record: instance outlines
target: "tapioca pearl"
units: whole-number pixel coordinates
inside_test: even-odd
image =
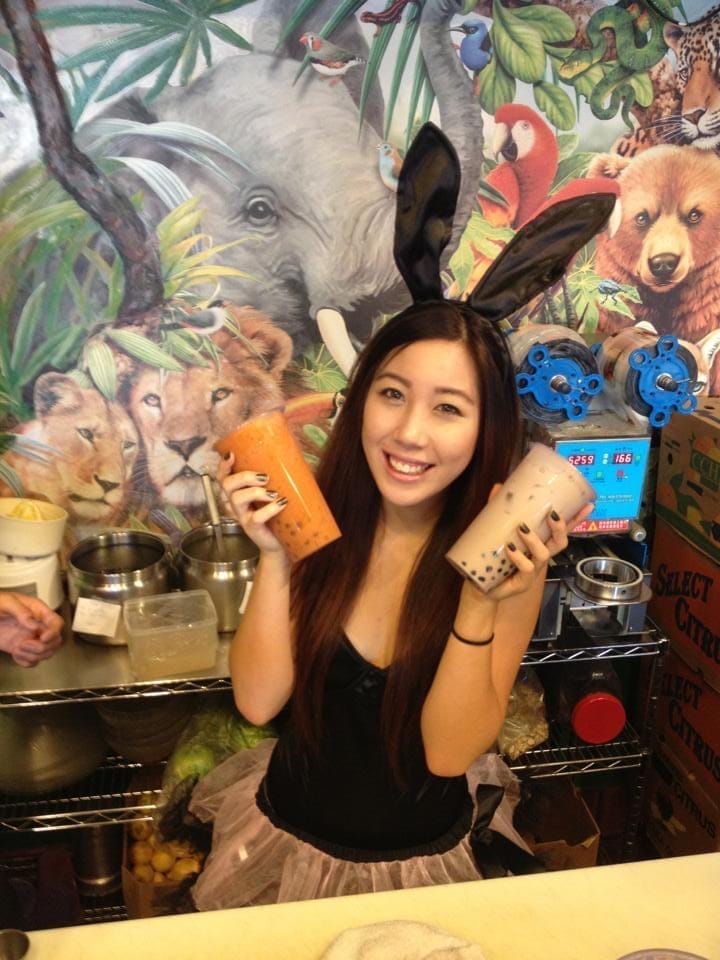
[[[487,573],[492,572],[493,568],[491,565],[487,565],[485,568],[485,570]]]
[[[470,572],[470,573],[472,577],[476,577],[477,576],[477,572],[475,569],[471,569]]]
[[[477,578],[479,582],[483,582],[484,583],[486,581],[486,577],[484,576],[478,576]]]
[[[465,560],[461,560],[460,562],[463,567],[467,567],[467,563]]]

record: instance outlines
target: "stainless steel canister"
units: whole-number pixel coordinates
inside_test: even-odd
[[[218,631],[223,632],[235,631],[240,621],[240,613],[249,583],[253,578],[259,552],[257,546],[250,540],[236,521],[224,519],[220,522],[225,554],[225,560],[218,559],[218,552],[212,524],[205,524],[187,532],[181,540],[177,564],[183,589],[206,589],[212,598],[218,617]]]
[[[71,603],[75,606],[79,598],[90,598],[121,604],[127,599],[164,593],[170,591],[171,559],[169,550],[163,540],[154,535],[140,531],[120,530],[92,536],[83,540],[72,550],[68,562],[68,592]],[[119,627],[114,636],[77,632],[77,636],[92,642],[107,645],[121,645],[127,643],[123,631]]]

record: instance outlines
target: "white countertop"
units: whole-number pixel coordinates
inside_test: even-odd
[[[334,937],[345,929],[394,918],[430,923],[481,945],[486,960],[614,960],[634,950],[662,947],[692,952],[710,960],[720,960],[720,852],[696,856],[641,862],[361,896],[31,932],[28,960],[223,960],[317,960]]]

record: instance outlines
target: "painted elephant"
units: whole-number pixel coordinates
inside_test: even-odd
[[[392,254],[395,194],[382,183],[378,170],[379,135],[368,122],[359,128],[356,101],[345,83],[332,83],[308,68],[297,83],[298,61],[269,51],[276,24],[276,9],[268,4],[261,19],[254,52],[224,59],[185,88],[167,88],[148,112],[139,100],[125,100],[112,109],[145,121],[179,121],[200,127],[229,143],[242,159],[242,166],[222,160],[229,182],[174,154],[164,156],[206,208],[203,226],[217,244],[244,238],[245,242],[222,254],[221,260],[247,273],[251,279],[234,278],[223,281],[222,295],[236,304],[255,306],[291,335],[297,353],[319,339],[314,320],[318,308],[329,306],[342,310],[355,343],[365,341],[378,314],[396,310],[408,301],[408,294],[395,267]],[[420,33],[423,53],[439,106],[442,127],[458,150],[464,172],[450,255],[469,217],[482,163],[482,119],[468,78],[452,46],[447,23],[462,10],[461,0],[427,0],[423,10]],[[122,145],[127,153],[150,149],[131,142]],[[382,105],[376,95],[371,112],[377,114]],[[314,15],[322,22],[323,10]],[[302,29],[313,29],[310,21]]]

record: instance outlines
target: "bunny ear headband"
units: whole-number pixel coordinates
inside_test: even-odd
[[[470,294],[468,304],[483,318],[497,322],[513,314],[545,289],[560,280],[575,254],[604,226],[614,208],[617,188],[550,203],[519,230],[495,260]],[[431,123],[426,123],[415,137],[402,164],[398,183],[394,249],[395,261],[414,301],[443,299],[439,257],[450,239],[460,183],[460,164],[454,148],[442,131]]]

